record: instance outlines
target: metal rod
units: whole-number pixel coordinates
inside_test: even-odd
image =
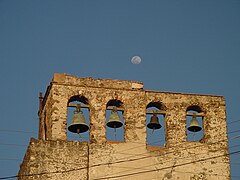
[[[164,110],[146,110],[146,114],[159,114],[164,115],[168,113]],[[205,115],[205,113],[201,112],[200,113],[196,113],[186,112],[186,116],[193,116],[195,115],[197,117],[204,117]],[[75,107],[75,108],[80,105],[81,108],[90,108],[90,106],[86,104],[68,104],[68,107]],[[105,109],[108,110],[112,110],[116,109],[118,111],[122,111],[123,113],[124,109],[125,108],[113,106],[109,106]]]
[[[155,128],[153,126],[152,133],[153,135]]]
[[[195,143],[196,139],[196,133],[194,128],[193,140]]]
[[[83,142],[83,139],[81,135],[80,136],[80,132],[79,134],[80,142]]]
[[[116,128],[114,126],[114,131],[115,141],[116,139]]]
[[[80,105],[81,108],[90,108],[90,106],[86,104],[69,104],[68,107],[75,107],[75,108]],[[124,111],[124,108],[114,106],[110,106],[105,109],[107,110],[114,110],[114,109],[118,111]]]
[[[166,111],[162,110],[146,110],[146,114],[160,114],[165,115],[166,113]]]
[[[200,113],[194,113],[188,112],[187,111],[186,116],[191,116],[200,117],[204,117],[205,115],[206,114],[202,112]]]

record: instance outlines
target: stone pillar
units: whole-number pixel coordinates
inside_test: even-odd
[[[168,147],[172,147],[182,143],[186,141],[186,113],[184,110],[176,108],[172,107],[174,108],[170,108],[166,113],[165,118],[166,127],[165,131],[166,135],[166,144]]]
[[[51,99],[52,97],[51,104],[51,109],[50,118],[48,122],[52,124],[51,125],[47,127],[51,127],[51,134],[49,137],[49,139],[55,140],[59,139],[62,140],[66,140],[66,130],[67,118],[68,106],[67,108],[68,99],[65,95],[68,94],[64,91],[62,90],[63,91],[58,91],[59,86],[53,86],[52,89],[52,94]],[[65,94],[62,94],[65,92]]]

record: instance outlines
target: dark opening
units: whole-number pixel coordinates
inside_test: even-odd
[[[202,112],[202,109],[198,106],[191,106],[187,108],[187,113],[191,114],[193,115],[187,115],[186,118],[186,125],[187,137],[187,141],[197,142],[201,142],[203,139],[203,117],[199,116],[197,116],[197,114]]]
[[[88,105],[88,99],[83,96],[74,96],[69,99],[69,103],[68,104],[80,105],[80,110],[84,118],[85,122],[86,123],[81,122],[80,124],[75,124],[69,128],[70,124],[71,126],[73,122],[73,117],[76,112],[77,115],[77,108],[75,107],[68,107],[68,111],[67,130],[67,140],[77,141],[84,142],[89,142],[89,133],[88,126],[90,130],[89,123],[89,108],[81,108],[81,105]],[[76,131],[75,130],[79,128],[80,126],[83,132],[84,130],[85,132],[76,133]],[[75,132],[70,132],[73,131]],[[82,118],[81,120],[83,120]],[[72,131],[69,131],[70,130]]]
[[[124,141],[124,126],[123,111],[118,110],[115,108],[121,108],[123,107],[123,103],[119,100],[111,100],[107,103],[106,110],[106,139],[112,141],[120,141],[120,142]],[[107,109],[110,108],[109,110]]]
[[[147,145],[152,146],[165,146],[166,141],[165,138],[165,128],[164,115],[162,114],[153,113],[151,114],[146,114],[146,121]],[[152,102],[148,104],[146,108],[148,110],[156,111],[161,110],[165,110],[166,108],[159,102]],[[149,122],[151,122],[151,118],[152,118],[152,122],[157,122],[156,120],[158,119],[159,124],[153,124]],[[156,117],[157,115],[157,119]]]

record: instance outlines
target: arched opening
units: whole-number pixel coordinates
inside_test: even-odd
[[[203,128],[203,117],[201,113],[203,112],[201,108],[199,106],[195,106],[189,106],[186,111],[186,125],[187,137],[187,141],[194,142],[202,142],[204,133]]]
[[[146,135],[147,145],[150,146],[165,146],[166,142],[165,137],[165,123],[164,118],[165,112],[165,108],[162,103],[158,102],[151,102],[147,105],[146,110]]]
[[[89,142],[89,111],[90,111],[87,98],[83,96],[72,96],[69,100],[68,104],[67,133],[67,140],[71,140],[74,141],[76,140],[82,142]]]
[[[106,108],[106,139],[109,141],[116,141],[123,142],[124,140],[124,125],[123,112],[124,114],[123,103],[119,100],[111,100],[107,103]]]

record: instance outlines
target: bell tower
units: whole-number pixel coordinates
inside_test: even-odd
[[[97,180],[104,179],[152,179],[177,179],[181,180],[192,179],[230,180],[230,169],[226,128],[225,100],[223,96],[152,91],[143,89],[143,83],[134,81],[104,79],[82,78],[65,74],[54,74],[53,78],[44,95],[40,95],[39,118],[39,139],[32,138],[30,142],[18,174],[18,179],[50,179],[54,180],[65,179]],[[68,140],[68,133],[79,135],[89,133],[89,140]],[[116,140],[108,140],[107,129],[112,129]],[[155,145],[147,141],[157,141],[164,140],[163,145]],[[74,109],[71,120],[68,122],[69,107]],[[164,129],[164,135],[159,135],[153,140],[152,136]],[[120,132],[124,136],[122,141],[116,139]],[[192,133],[194,138],[187,139],[187,133]],[[85,108],[88,113],[88,117],[82,112]],[[188,124],[188,117],[192,118]],[[198,136],[201,131],[202,137]]]

